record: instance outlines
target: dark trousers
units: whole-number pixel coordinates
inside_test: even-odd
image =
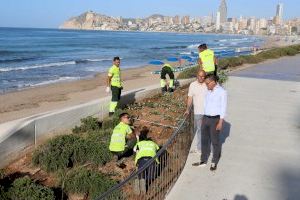
[[[135,138],[134,139],[128,140],[126,144],[125,150],[120,152],[112,152],[114,156],[115,155],[116,155],[118,160],[121,160],[123,158],[132,156],[134,154],[133,149],[133,148],[135,145],[137,141]]]
[[[207,162],[210,152],[210,145],[212,144],[213,155],[212,162],[213,163],[217,164],[220,158],[221,154],[220,132],[216,130],[216,127],[219,120],[219,118],[210,118],[206,116],[205,115],[202,122],[201,131],[201,161]]]
[[[120,100],[121,96],[121,90],[123,89],[115,86],[111,86],[112,96],[112,102],[118,102]]]

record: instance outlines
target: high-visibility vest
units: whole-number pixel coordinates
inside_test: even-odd
[[[121,80],[121,73],[120,68],[114,65],[109,69],[108,76],[111,76],[112,78],[111,82],[111,86],[120,87],[118,88],[122,87]]]
[[[214,51],[210,50],[211,49],[207,49],[199,53],[199,58],[201,58],[203,70],[206,72],[211,72],[215,71],[214,55]]]
[[[164,64],[163,67],[167,67],[171,68],[171,69],[174,73],[174,68],[169,64]]]
[[[126,142],[126,136],[132,133],[130,126],[122,122],[120,122],[114,129],[112,134],[110,143],[109,148],[110,151],[115,152],[121,152],[125,150]]]
[[[138,160],[141,158],[145,157],[149,157],[153,158],[156,154],[157,150],[159,150],[159,148],[157,144],[155,142],[151,141],[141,141],[137,143],[134,148],[137,148],[138,150],[135,159],[135,164],[137,164]]]

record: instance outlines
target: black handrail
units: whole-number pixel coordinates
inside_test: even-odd
[[[152,159],[149,160],[143,167],[138,170],[136,170],[129,176],[124,180],[118,184],[112,187],[100,196],[95,199],[96,200],[101,200],[105,199],[114,192],[121,188],[123,186],[130,181],[141,174],[151,165],[156,162],[156,159],[160,157],[166,150],[167,148],[173,141],[179,133],[189,117],[189,115],[184,117],[182,121],[179,125],[177,129],[174,131],[172,135],[168,140]]]

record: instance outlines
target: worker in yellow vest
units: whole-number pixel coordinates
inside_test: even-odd
[[[111,116],[113,115],[120,100],[121,96],[121,91],[123,88],[121,80],[120,60],[120,58],[118,57],[114,57],[113,62],[113,66],[109,69],[107,81],[107,86],[106,91],[108,94],[111,90],[112,94],[112,98],[109,107],[109,116]]]
[[[215,56],[214,51],[208,49],[206,44],[202,44],[198,47],[199,53],[199,59],[198,63],[201,69],[205,71],[208,76],[208,74],[212,74],[216,75],[217,71],[217,62],[218,62],[216,57]]]
[[[113,130],[113,134],[112,132],[109,148],[109,150],[114,154],[115,160],[119,161],[120,160],[125,157],[129,157],[129,156],[133,155],[133,148],[136,143],[136,137],[132,130],[130,126],[130,117],[128,113],[123,113],[119,115],[120,122]]]
[[[136,166],[137,165],[138,169],[140,169],[150,160],[154,157],[155,157],[158,150],[159,150],[159,146],[149,138],[147,136],[149,130],[147,127],[143,127],[139,134],[139,140],[136,145],[135,145],[133,150],[136,152],[135,161]],[[144,194],[152,180],[154,180],[156,176],[155,171],[156,165],[155,163],[159,163],[158,159],[156,159],[156,162],[143,171],[144,172],[139,175],[139,179],[135,180],[134,190],[136,194],[140,194],[140,193]]]
[[[175,76],[174,75],[174,71],[173,67],[169,64],[165,63],[162,68],[161,73],[161,81],[160,81],[162,93],[164,94],[166,92],[173,92],[174,90],[174,80]],[[167,87],[166,76],[167,75],[168,75],[170,79],[169,84]]]

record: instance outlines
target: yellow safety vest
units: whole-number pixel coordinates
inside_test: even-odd
[[[112,78],[111,82],[111,86],[120,87],[118,88],[122,87],[121,80],[121,73],[120,68],[114,65],[109,69],[108,76],[111,76]]]
[[[171,69],[174,73],[174,68],[169,64],[164,64],[163,67],[167,67],[171,68]]]
[[[199,58],[201,58],[203,70],[206,72],[211,72],[215,71],[214,55],[214,51],[210,50],[211,49],[208,49],[204,50],[205,51],[199,53]]]
[[[109,148],[110,151],[115,152],[121,152],[125,150],[126,142],[126,136],[132,133],[130,126],[122,122],[120,122],[114,129],[112,134],[110,143]]]
[[[157,144],[155,142],[151,141],[141,141],[137,143],[134,148],[138,148],[138,150],[135,159],[135,164],[137,164],[137,163],[140,158],[147,157],[151,157],[153,158],[156,154],[157,150],[159,150],[159,148]],[[158,163],[158,160],[157,161]]]

